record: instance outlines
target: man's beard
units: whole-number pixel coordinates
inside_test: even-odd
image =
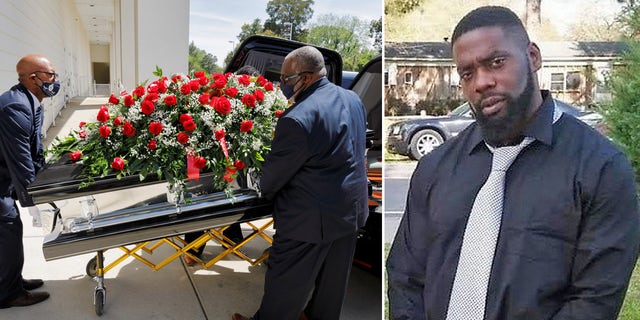
[[[529,111],[534,89],[533,74],[530,66],[527,66],[527,76],[526,85],[521,94],[516,97],[511,96],[507,94],[499,94],[506,99],[506,114],[503,116],[485,116],[480,109],[474,109],[476,120],[480,126],[485,141],[493,146],[501,146],[515,142],[519,142],[519,137],[525,129],[528,122]],[[479,101],[478,106],[480,106],[483,100],[496,94],[489,94],[486,96],[483,95]]]

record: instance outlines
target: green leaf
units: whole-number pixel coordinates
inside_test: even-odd
[[[154,76],[161,77],[163,75],[163,71],[160,67],[156,65],[156,70],[152,73]]]

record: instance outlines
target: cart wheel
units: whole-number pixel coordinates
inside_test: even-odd
[[[106,301],[106,289],[99,289],[97,287],[94,293],[94,303],[95,311],[96,315],[101,316],[103,313],[104,309],[104,305]]]
[[[86,274],[92,278],[97,276],[97,260],[95,256],[94,258],[90,259],[87,264],[86,267]]]

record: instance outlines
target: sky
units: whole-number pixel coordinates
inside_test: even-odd
[[[580,10],[577,9],[582,6],[591,6],[597,9],[601,16],[609,18],[616,16],[620,12],[621,6],[616,0],[565,0],[561,1],[553,0],[543,0],[541,3],[541,10],[543,15],[548,16],[560,33],[568,32],[570,25],[580,18]]]
[[[238,42],[237,36],[241,31],[241,26],[246,23],[251,23],[256,18],[260,18],[262,24],[268,18],[266,7],[269,0],[190,0],[190,19],[189,34],[190,42],[193,41],[197,47],[205,50],[218,58],[218,65],[222,65],[225,57]],[[368,21],[380,18],[382,14],[382,0],[315,0],[313,7],[314,13],[311,19],[311,23],[320,15],[332,13],[341,16],[348,15],[357,17],[362,20]]]

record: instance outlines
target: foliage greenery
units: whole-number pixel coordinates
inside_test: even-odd
[[[208,73],[217,73],[222,72],[222,68],[217,65],[217,57],[196,46],[192,40],[189,46],[189,59],[188,64],[189,70],[200,70],[204,71]]]
[[[605,119],[608,135],[611,138],[624,150],[635,169],[637,179],[640,180],[640,103],[638,97],[640,94],[640,44],[636,42],[629,42],[629,49],[624,57],[625,65],[615,69],[610,80],[610,85],[613,99],[609,105],[603,108],[602,112]]]

